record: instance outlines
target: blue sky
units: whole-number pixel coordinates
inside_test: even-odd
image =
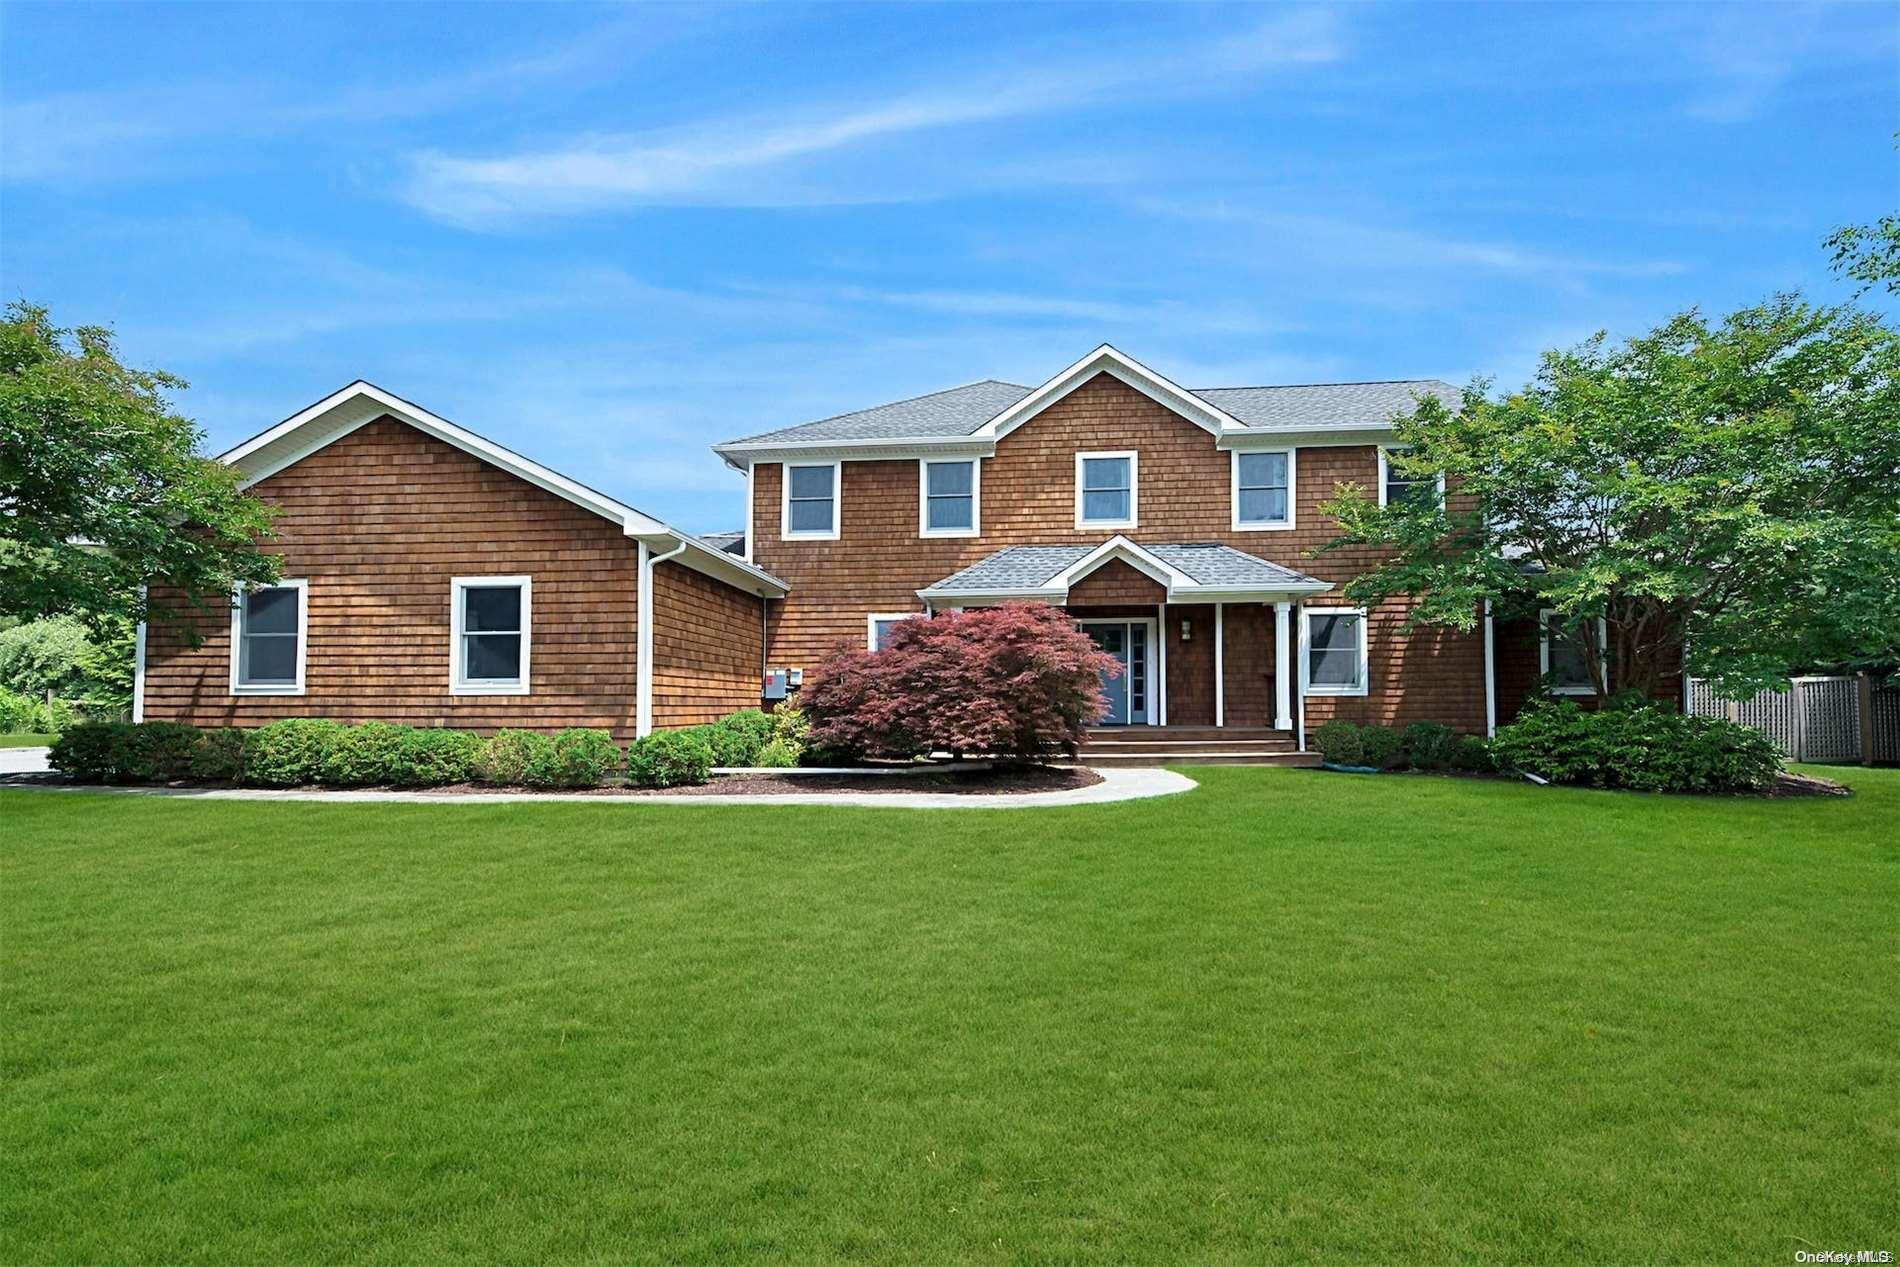
[[[50,305],[60,322],[112,324],[128,361],[175,370],[193,383],[180,402],[220,449],[361,376],[691,530],[736,526],[744,485],[706,450],[711,442],[990,376],[1034,384],[1104,340],[1191,386],[1485,374],[1521,383],[1542,347],[1644,328],[1686,305],[1720,312],[1788,287],[1839,299],[1819,242],[1833,227],[1895,208],[1900,10],[1889,4],[1827,6],[875,7],[39,6],[0,7],[0,291]]]

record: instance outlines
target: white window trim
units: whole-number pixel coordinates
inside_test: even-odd
[[[972,538],[980,535],[981,461],[976,458],[919,458],[918,463],[919,493],[919,534],[921,538]],[[929,503],[928,468],[932,463],[945,465],[967,463],[971,469],[971,526],[967,528],[934,529],[929,526]]]
[[[786,462],[781,467],[781,538],[788,540],[837,540],[840,536],[842,505],[842,461]],[[793,531],[790,526],[792,471],[797,468],[819,468],[828,467],[832,473],[832,517],[829,529],[821,531]]]
[[[1539,611],[1540,648],[1540,678],[1547,678],[1551,671],[1550,661],[1551,641],[1550,626],[1556,615],[1555,609],[1545,608]],[[1597,622],[1599,673],[1607,688],[1608,663],[1607,658],[1607,618],[1599,617]],[[1599,693],[1588,685],[1550,686],[1546,688],[1552,695],[1581,696],[1593,696]]]
[[[1300,665],[1300,686],[1302,695],[1363,697],[1370,693],[1369,656],[1370,626],[1367,610],[1362,607],[1323,606],[1319,607],[1304,607],[1301,612]],[[1358,651],[1358,686],[1344,687],[1312,683],[1310,679],[1312,640],[1311,623],[1315,617],[1329,617],[1341,615],[1357,615],[1360,633]]]
[[[1259,453],[1284,455],[1286,459],[1287,483],[1287,513],[1284,521],[1243,521],[1240,516],[1240,494],[1239,473],[1243,451],[1234,449],[1230,454],[1230,496],[1231,526],[1234,531],[1285,531],[1294,529],[1296,517],[1297,451],[1293,446],[1281,449],[1250,449],[1244,451],[1248,455]]]
[[[454,696],[498,696],[531,694],[532,578],[526,575],[456,577],[451,578],[451,628],[449,650],[449,691]],[[468,680],[463,677],[462,653],[465,617],[464,591],[469,588],[503,587],[517,585],[521,591],[521,633],[520,676],[518,681]]]
[[[1075,525],[1077,529],[1135,529],[1138,525],[1138,505],[1139,463],[1137,450],[1079,452],[1075,453]],[[1085,462],[1092,459],[1127,459],[1129,464],[1129,514],[1125,520],[1087,520],[1084,515],[1084,482]]]
[[[1388,494],[1387,489],[1389,481],[1388,448],[1381,445],[1378,450],[1378,505],[1382,508],[1388,505]],[[1441,503],[1445,497],[1446,486],[1444,474],[1440,471],[1435,480],[1438,495]]]
[[[913,611],[903,612],[875,612],[867,614],[866,623],[866,649],[872,651],[876,650],[876,634],[877,626],[880,621],[888,621],[893,622],[924,615],[924,613]]]
[[[254,589],[291,588],[298,590],[297,654],[294,684],[244,684],[240,681],[242,624],[251,590],[233,594],[230,641],[230,693],[235,696],[296,696],[305,694],[308,600],[308,580],[301,579],[281,579],[273,585],[252,587]]]

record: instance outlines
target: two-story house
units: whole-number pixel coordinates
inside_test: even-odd
[[[461,726],[604,726],[622,737],[702,721],[757,702],[773,672],[809,669],[836,645],[876,646],[893,622],[946,609],[1024,600],[1060,604],[1126,669],[1107,689],[1109,724],[1275,731],[1295,745],[1324,720],[1439,721],[1479,734],[1512,716],[1537,683],[1587,691],[1577,660],[1530,622],[1481,621],[1470,635],[1431,626],[1405,632],[1403,602],[1357,608],[1340,591],[1374,557],[1359,549],[1313,554],[1337,529],[1318,507],[1347,481],[1389,498],[1421,494],[1386,465],[1393,419],[1428,394],[1455,402],[1457,390],[1438,380],[1187,389],[1105,344],[1036,387],[986,381],[715,445],[715,452],[747,479],[748,524],[724,539],[689,535],[371,385],[357,382],[225,453],[249,487],[279,510],[269,548],[284,556],[282,584],[235,598],[229,613],[141,630],[136,712],[143,717],[241,726],[294,715]]]

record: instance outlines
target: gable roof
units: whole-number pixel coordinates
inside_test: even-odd
[[[716,546],[673,527],[361,379],[220,454],[218,460],[236,468],[247,488],[386,415],[621,526],[625,534],[663,551],[683,545],[679,561],[746,591],[781,597],[790,590],[785,582]]]
[[[1170,601],[1184,602],[1256,595],[1298,596],[1331,590],[1331,584],[1220,543],[1137,543],[1121,535],[1098,544],[1008,546],[916,592],[928,601],[943,605],[979,598],[989,600],[1016,597],[1064,601],[1069,587],[1112,559],[1127,562],[1166,587]]]
[[[1100,373],[1108,373],[1218,435],[1232,436],[1265,432],[1388,428],[1394,415],[1413,410],[1420,396],[1433,396],[1455,408],[1461,400],[1461,390],[1437,378],[1290,385],[1198,388],[1182,388],[1105,343],[1037,388],[987,380],[811,422],[760,433],[713,446],[728,461],[746,456],[747,451],[781,448],[901,445],[907,442],[991,442]]]

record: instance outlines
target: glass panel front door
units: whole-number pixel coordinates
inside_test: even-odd
[[[1097,647],[1115,658],[1121,665],[1121,673],[1112,680],[1104,673],[1101,684],[1109,706],[1100,724],[1119,725],[1145,723],[1149,720],[1148,699],[1149,684],[1148,679],[1149,630],[1146,622],[1084,622],[1082,627]]]

